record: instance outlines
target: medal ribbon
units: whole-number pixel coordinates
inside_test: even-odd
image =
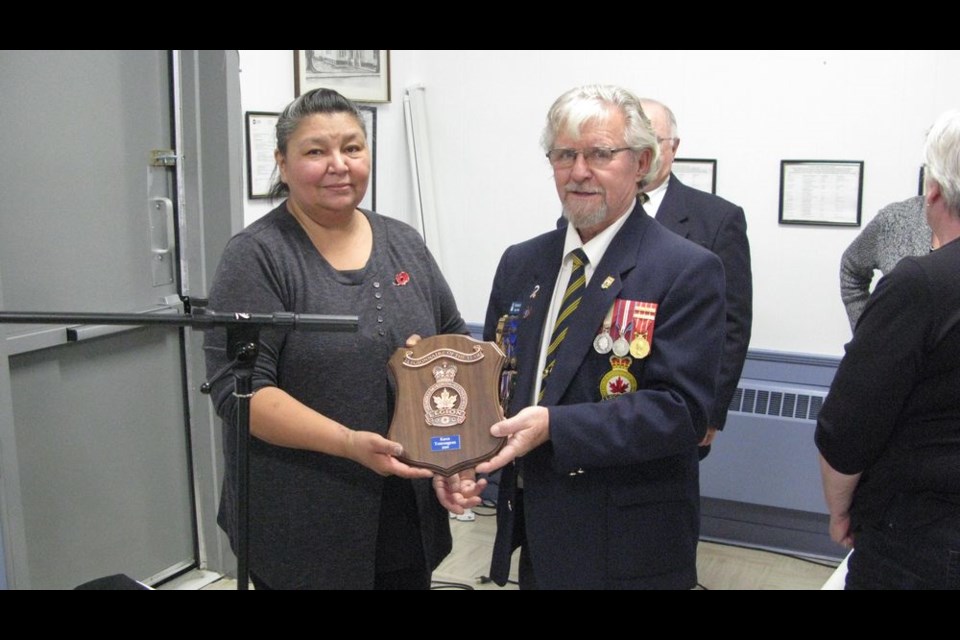
[[[644,336],[648,343],[652,345],[655,322],[658,303],[646,302],[637,302],[633,312],[634,323],[635,325],[634,332]]]

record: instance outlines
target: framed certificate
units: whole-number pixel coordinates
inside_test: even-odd
[[[261,112],[246,112],[247,193],[249,199],[263,199],[268,198],[276,166],[274,154],[276,147],[275,127],[279,117],[279,113]]]
[[[781,160],[779,222],[785,224],[840,226],[860,227],[864,161]]]
[[[672,171],[683,184],[712,194],[716,194],[716,177],[717,161],[713,159],[676,158],[673,164]]]
[[[377,173],[376,169],[377,151],[377,108],[372,106],[357,105],[360,111],[366,125],[367,142],[370,149],[370,157],[371,161],[369,182],[367,191],[359,206],[374,211],[376,210],[376,179]]]

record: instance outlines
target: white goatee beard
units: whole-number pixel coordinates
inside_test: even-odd
[[[590,228],[602,223],[607,218],[608,208],[604,201],[596,210],[590,211],[576,211],[572,210],[566,206],[563,206],[563,216],[575,229]]]
[[[565,202],[562,207],[563,216],[571,226],[577,229],[588,229],[601,223],[606,219],[608,212],[605,190],[598,187],[591,187],[586,184],[572,181],[566,185],[564,190],[568,193],[580,190],[598,194],[602,200],[596,209],[590,209],[588,204],[582,202],[572,207]]]

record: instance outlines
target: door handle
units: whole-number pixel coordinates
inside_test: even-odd
[[[174,216],[173,203],[168,197],[151,198],[151,204],[155,215],[151,217],[152,245],[152,252],[157,255],[170,253],[173,249],[174,243]]]
[[[151,264],[153,283],[154,287],[172,284],[174,279],[175,219],[174,203],[169,198],[161,197],[156,197],[149,200],[151,247]]]

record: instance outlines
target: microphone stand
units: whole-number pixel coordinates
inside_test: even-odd
[[[0,323],[35,324],[164,325],[174,327],[186,326],[201,329],[227,327],[227,354],[231,362],[200,387],[202,393],[209,394],[213,384],[232,370],[235,382],[234,396],[238,399],[236,420],[237,432],[237,491],[238,497],[237,530],[237,590],[247,590],[249,582],[249,465],[250,399],[253,395],[252,382],[254,368],[259,352],[259,336],[261,329],[353,332],[357,330],[358,320],[356,316],[301,314],[286,312],[265,313],[217,312],[204,309],[207,300],[184,298],[185,315],[163,315],[124,313],[48,312],[0,312]],[[73,340],[68,326],[68,341]]]

